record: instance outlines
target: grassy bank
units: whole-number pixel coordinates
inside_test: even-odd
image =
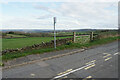
[[[120,37],[108,37],[110,38],[106,38],[102,39],[87,43],[82,44],[78,43],[72,43],[60,46],[58,46],[56,50],[53,48],[47,48],[35,50],[33,50],[22,52],[16,53],[6,54],[2,56],[3,61],[4,60],[8,60],[20,57],[25,56],[32,54],[41,54],[47,52],[56,51],[66,49],[72,48],[70,49],[78,48],[89,47],[97,45],[99,45],[107,43],[120,39]]]

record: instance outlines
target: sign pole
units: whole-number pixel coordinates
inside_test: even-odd
[[[56,34],[55,27],[56,21],[56,17],[52,18],[54,19],[54,47],[56,50]]]

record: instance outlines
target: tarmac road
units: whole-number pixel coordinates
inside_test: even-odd
[[[65,56],[58,58],[53,59],[45,61],[42,61],[31,64],[26,65],[12,68],[3,70],[2,77],[5,78],[49,78],[54,80],[60,79],[58,80],[65,78],[83,78],[83,80],[88,80],[85,78],[92,78],[93,80],[98,79],[105,78],[109,78],[104,80],[108,80],[110,78],[112,80],[117,80],[118,76],[118,57],[120,53],[118,51],[118,41],[117,41],[115,42],[114,42],[93,48],[88,49],[82,52],[77,53],[72,55]]]

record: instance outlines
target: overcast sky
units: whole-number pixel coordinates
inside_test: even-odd
[[[45,0],[47,1],[37,0],[38,1],[28,0],[30,1],[21,0],[21,2],[15,1],[14,0],[10,1],[11,0],[5,1],[3,0],[0,4],[0,27],[2,27],[2,29],[53,29],[53,18],[54,16],[58,18],[57,19],[56,29],[62,29],[66,30],[71,29],[109,29],[117,29],[118,27],[118,1],[116,0],[96,0],[98,1],[92,0],[87,0],[81,1],[83,0],[67,1],[63,0],[59,1],[50,1],[52,2]]]

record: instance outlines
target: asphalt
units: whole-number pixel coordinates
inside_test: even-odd
[[[32,61],[41,60],[41,59],[50,57],[64,54],[71,52],[77,51],[80,49],[67,49],[63,50],[51,52],[47,52],[42,54],[37,53],[39,54],[36,54],[28,55],[23,57],[12,59],[14,60],[3,61],[4,65],[4,67],[9,67],[10,66],[17,65],[25,63],[28,63]]]
[[[118,41],[114,42],[100,46],[99,46],[85,50],[85,51],[77,53],[78,54],[69,55],[58,58],[48,60],[44,61],[37,62],[32,64],[28,64],[23,66],[13,67],[15,68],[6,69],[2,71],[2,77],[5,78],[36,78],[34,79],[41,78],[46,78],[54,80],[59,79],[59,80],[64,78],[68,79],[72,78],[76,79],[79,78],[83,78],[83,80],[88,80],[85,78],[91,78],[95,80],[97,79],[100,80],[104,80],[103,77],[106,80],[110,79],[111,80],[117,80],[118,76],[118,65],[118,57],[120,53],[118,51]]]

